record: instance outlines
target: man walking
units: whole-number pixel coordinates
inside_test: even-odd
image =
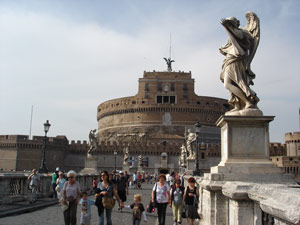
[[[120,199],[123,203],[126,202],[127,198],[127,195],[129,195],[128,187],[128,183],[123,171],[119,171],[119,177],[117,179],[116,183],[118,194],[120,198]],[[118,210],[122,210],[123,209],[119,207]]]
[[[37,192],[39,188],[40,184],[40,176],[36,173],[36,169],[34,169],[33,168],[32,173],[28,178],[28,180],[30,180],[29,186],[31,190],[31,196],[30,203],[32,203],[36,202],[37,198]]]

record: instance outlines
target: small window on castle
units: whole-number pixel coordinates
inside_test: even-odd
[[[169,103],[169,96],[163,96],[163,103]]]
[[[162,103],[162,96],[157,96],[157,100],[156,98],[157,102],[158,103]]]
[[[142,101],[142,104],[145,104],[145,101]]]
[[[186,101],[187,104],[190,104],[190,101]]]
[[[148,92],[149,90],[149,84],[147,82],[145,85],[145,91]]]
[[[171,82],[170,91],[175,91],[175,85],[176,84],[172,83]]]
[[[144,97],[148,99],[149,97],[149,93],[147,92],[145,92],[145,96]]]
[[[157,87],[158,92],[159,91],[162,91],[162,84],[160,82]]]
[[[136,101],[132,101],[132,104],[136,104]]]
[[[119,106],[119,103],[116,103],[116,106]]]
[[[170,96],[170,103],[172,104],[176,103],[176,97],[174,96]]]
[[[200,105],[202,103],[199,101],[197,101],[197,104]]]
[[[183,91],[188,91],[188,89],[187,84],[184,84],[183,89]]]

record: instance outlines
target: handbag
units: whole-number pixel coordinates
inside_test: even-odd
[[[64,201],[61,201],[61,205],[62,211],[64,211],[68,209],[69,207],[69,203],[67,200],[65,205],[63,202]]]
[[[103,207],[107,209],[111,209],[114,208],[115,204],[115,199],[112,197],[104,197],[106,196],[102,197],[102,201]]]
[[[147,212],[150,213],[155,212],[155,203],[154,203],[150,200],[149,204],[147,206]]]
[[[186,210],[185,208],[182,212],[181,218],[182,217],[183,218],[187,218],[186,214]]]

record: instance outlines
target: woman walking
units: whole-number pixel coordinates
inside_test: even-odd
[[[192,177],[191,176],[188,180],[188,185],[185,190],[185,192],[183,198],[183,202],[185,206],[187,214],[187,224],[190,225],[194,225],[194,220],[198,218],[199,218],[198,211],[197,213],[198,204],[199,192],[196,186],[195,187],[196,180]]]
[[[108,198],[112,200],[113,196],[115,196],[121,208],[125,207],[124,206],[118,195],[117,191],[114,185],[114,184],[109,181],[109,175],[107,171],[103,171],[100,175],[101,182],[98,183],[97,190],[96,206],[98,207],[99,221],[99,225],[104,225],[104,210],[106,213],[106,217],[107,225],[112,225],[111,214],[112,216],[112,208],[110,208],[103,206],[103,197]]]
[[[165,225],[166,210],[168,203],[171,207],[171,201],[169,187],[167,183],[166,182],[166,176],[162,174],[158,177],[158,182],[156,183],[155,184],[152,191],[152,201],[153,203],[156,201],[157,210],[158,218],[159,225]]]
[[[55,190],[57,191],[57,196],[59,201],[61,201],[62,197],[62,193],[64,185],[64,184],[66,181],[65,177],[64,179],[64,174],[61,170],[59,173],[59,176],[56,181],[56,185],[57,185]]]
[[[181,186],[181,182],[180,179],[176,179],[173,186],[172,187],[170,193],[171,197],[172,209],[173,215],[174,225],[178,225],[177,224],[181,225],[182,221],[182,216],[183,201],[184,187]]]
[[[65,225],[76,225],[76,221],[77,205],[79,201],[81,192],[80,191],[80,186],[78,182],[76,180],[76,172],[72,170],[67,173],[68,182],[67,180],[64,184],[62,195],[63,197],[63,203],[64,205],[68,205],[68,207],[64,212],[64,217]]]

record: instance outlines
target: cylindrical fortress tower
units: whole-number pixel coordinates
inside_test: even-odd
[[[183,137],[188,127],[192,127],[198,120],[203,127],[201,134],[206,137],[206,142],[215,143],[220,141],[220,131],[215,125],[216,120],[227,111],[229,107],[227,100],[213,97],[199,96],[194,93],[194,79],[191,78],[191,72],[158,72],[154,71],[152,72],[144,72],[144,77],[139,79],[139,89],[137,95],[131,97],[127,97],[110,100],[100,104],[97,109],[97,116],[99,141],[104,142],[116,142],[120,143],[125,142],[130,143],[134,142],[147,144],[155,142],[161,142],[159,135],[163,139],[166,135],[173,136],[172,141],[178,137]],[[182,138],[178,138],[178,141],[182,143]]]

